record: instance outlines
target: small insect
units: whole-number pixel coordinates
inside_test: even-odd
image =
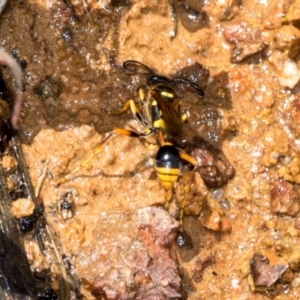
[[[58,209],[60,213],[63,220],[67,220],[72,218],[74,213],[74,202],[76,195],[77,197],[77,193],[76,189],[70,188],[65,191],[65,193],[63,193],[61,197],[58,205]]]
[[[178,237],[178,244],[183,247],[187,239],[183,229],[183,212],[192,182],[194,173],[199,166],[197,159],[193,157],[173,143],[183,136],[194,136],[198,134],[184,123],[187,118],[186,114],[181,115],[181,100],[177,91],[178,86],[182,85],[186,88],[191,88],[198,96],[203,97],[205,92],[196,84],[184,78],[176,77],[171,78],[157,74],[152,69],[141,63],[133,60],[124,61],[123,67],[128,75],[139,75],[146,76],[146,85],[138,88],[138,99],[137,104],[133,99],[128,100],[120,110],[116,111],[110,112],[111,115],[120,115],[130,109],[134,117],[146,127],[145,132],[139,132],[122,128],[116,128],[112,131],[95,147],[93,152],[76,168],[60,180],[57,184],[61,184],[72,179],[79,170],[87,166],[90,162],[100,151],[105,142],[115,134],[120,134],[125,136],[138,138],[147,136],[151,134],[156,134],[160,147],[156,155],[155,162],[155,167],[157,175],[162,184],[166,190],[171,190],[181,172],[182,163],[185,162],[193,167],[188,184],[185,189],[185,196],[180,209],[180,217],[181,233]]]

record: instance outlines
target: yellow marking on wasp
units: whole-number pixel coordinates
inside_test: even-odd
[[[143,102],[145,101],[145,93],[143,89],[144,88],[139,88],[138,92],[139,98],[140,101]]]
[[[145,130],[144,135],[146,135],[146,136],[151,134],[154,132],[149,128]]]
[[[174,168],[156,167],[155,170],[156,168],[157,175],[165,189],[168,190],[172,188],[180,173],[180,169]]]
[[[135,115],[139,114],[139,113],[133,100],[129,100],[130,108],[133,115]]]
[[[180,170],[177,168],[173,168],[161,167],[157,167],[156,169],[158,173],[162,174],[163,175],[167,175],[174,176],[174,175],[178,176],[180,174]]]
[[[153,127],[156,128],[162,129],[162,131],[166,132],[167,130],[167,126],[164,120],[163,119],[159,119],[159,120],[153,122]]]
[[[184,122],[188,119],[188,115],[186,113],[182,115],[181,118],[182,122]]]
[[[174,94],[170,93],[171,92],[162,91],[161,94],[162,96],[168,98],[173,99],[174,98]]]
[[[165,181],[167,180],[163,181],[158,175],[159,180],[160,179],[163,186],[166,191],[170,190],[173,186],[175,181],[174,180],[170,181]]]

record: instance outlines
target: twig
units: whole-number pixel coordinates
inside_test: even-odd
[[[0,49],[0,63],[9,67],[13,74],[17,84],[16,93],[16,98],[15,102],[11,119],[11,122],[14,129],[18,129],[18,123],[21,110],[23,101],[22,82],[22,72],[20,67],[14,58],[9,55],[8,53],[3,50]]]
[[[37,184],[35,191],[35,196],[38,197],[39,197],[39,194],[43,183],[47,175],[48,169],[48,165],[49,159],[47,159],[45,163],[45,164],[42,174],[39,176]]]

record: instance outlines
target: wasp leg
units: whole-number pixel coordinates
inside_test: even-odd
[[[180,225],[180,231],[177,235],[176,240],[177,246],[180,248],[192,249],[193,247],[193,243],[191,238],[186,231],[185,231],[183,226],[184,208],[186,204],[188,196],[192,183],[194,175],[195,172],[198,166],[196,160],[192,157],[186,153],[182,151],[180,151],[180,155],[181,159],[186,161],[192,165],[194,166],[194,168],[191,174],[187,185],[185,186],[184,191],[184,198],[181,204],[180,211],[179,221]]]
[[[118,115],[122,114],[127,111],[129,110],[130,106],[130,101],[134,101],[133,100],[129,100],[127,101],[126,101],[122,108],[119,110],[114,111],[110,112],[109,113],[109,114],[114,115]]]
[[[195,171],[197,169],[197,165],[195,165],[193,170],[190,176],[189,181],[188,183],[184,189],[185,197],[184,195],[184,200],[182,202],[180,210],[180,221],[179,219],[181,231],[183,231],[183,220],[184,208],[187,200],[188,194],[190,190]]]
[[[113,131],[98,144],[95,148],[92,154],[87,157],[78,167],[73,170],[68,174],[57,182],[57,186],[58,186],[72,179],[77,172],[83,168],[88,165],[88,164],[100,151],[104,143],[113,135],[114,131]]]
[[[138,89],[138,93],[140,102],[144,103],[146,102],[145,98],[146,100],[145,92],[143,87],[139,87]]]
[[[178,148],[179,152],[181,159],[187,162],[193,166],[196,166],[194,167],[198,166],[197,163],[196,159],[194,158],[193,157],[182,150],[181,149],[179,149]]]
[[[157,135],[158,141],[161,146],[165,143],[165,138],[163,132],[160,130],[158,130]]]
[[[145,132],[141,133],[136,132],[132,130],[129,130],[120,128],[116,128],[111,132],[94,148],[93,153],[90,154],[80,165],[60,180],[59,180],[57,184],[58,186],[72,179],[77,172],[83,168],[84,168],[89,165],[89,164],[95,156],[97,156],[105,142],[115,134],[120,134],[125,136],[138,138],[143,136],[147,136],[153,132],[152,128],[147,129]]]
[[[198,166],[196,159],[191,156],[183,151],[181,149],[179,152],[181,159],[185,161],[194,166],[194,168],[190,176],[188,184],[186,185],[184,189],[185,195],[181,205],[180,214],[180,221],[179,219],[180,225],[180,230],[183,231],[183,214],[185,205],[187,200],[188,194],[190,190],[192,183],[192,179],[193,181],[194,174]]]
[[[130,109],[134,117],[145,126],[149,126],[148,122],[144,119],[138,110],[133,100],[131,99],[127,101],[126,102],[122,108],[122,109],[115,111],[109,113],[112,115],[119,115],[129,110]]]

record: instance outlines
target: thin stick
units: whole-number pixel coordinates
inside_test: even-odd
[[[42,174],[40,175],[38,179],[37,184],[35,191],[35,196],[38,197],[39,197],[40,191],[43,183],[47,175],[48,169],[48,165],[49,159],[47,159],[45,163],[45,166],[44,166]]]

